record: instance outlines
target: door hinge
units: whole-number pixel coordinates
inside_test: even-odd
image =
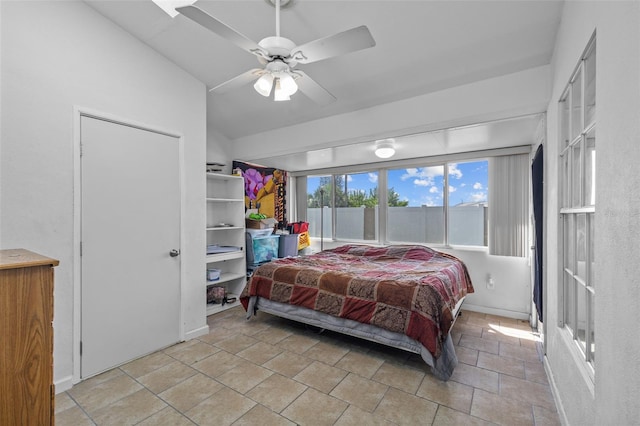
[[[79,246],[80,256],[84,255],[83,254],[83,244],[84,243],[80,242],[80,248]]]
[[[83,155],[83,145],[81,142],[79,147],[80,149],[80,157],[84,156]]]
[[[81,340],[80,342],[80,353],[81,357],[83,353],[83,344]]]

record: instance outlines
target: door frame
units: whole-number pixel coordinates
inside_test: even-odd
[[[81,381],[80,343],[81,339],[81,291],[82,287],[80,246],[81,238],[81,206],[82,202],[81,191],[81,117],[84,116],[157,133],[176,138],[178,142],[178,160],[180,200],[179,243],[179,251],[184,254],[184,238],[186,202],[184,155],[184,136],[180,133],[108,113],[81,106],[74,105],[73,110],[73,215],[73,322],[72,376],[71,380],[73,385]],[[179,316],[179,341],[185,340],[184,315],[185,270],[182,254],[179,258],[180,265],[179,284],[180,303]]]

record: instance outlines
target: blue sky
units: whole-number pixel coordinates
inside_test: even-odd
[[[433,167],[393,169],[388,171],[388,186],[393,188],[400,195],[400,199],[409,201],[409,206],[438,206],[443,204],[443,166],[431,166]],[[488,177],[488,162],[484,160],[464,163],[449,163],[449,204],[454,205],[464,202],[487,201]],[[353,190],[367,191],[377,186],[377,173],[368,173],[350,174],[347,184],[349,192]],[[308,193],[313,193],[318,186],[319,178],[310,178],[308,180]]]

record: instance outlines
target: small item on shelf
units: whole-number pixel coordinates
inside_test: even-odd
[[[233,246],[223,246],[212,244],[214,245],[208,245],[207,248],[207,255],[212,254],[226,253],[230,252],[239,251],[241,250],[241,247]]]
[[[224,304],[226,297],[225,287],[216,285],[207,287],[207,303],[213,303]]]
[[[223,167],[226,165],[224,163],[214,162],[207,162],[206,165],[206,169],[207,173],[216,172],[221,172]]]
[[[216,281],[220,279],[221,270],[220,269],[210,268],[211,269],[207,269],[207,281]]]

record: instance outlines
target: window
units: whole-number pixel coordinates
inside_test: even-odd
[[[594,363],[595,357],[594,309],[596,297],[594,275],[595,262],[594,253],[595,186],[596,136],[595,86],[596,80],[595,55],[595,41],[591,41],[588,48],[559,102],[559,123],[561,147],[560,160],[560,211],[562,232],[560,258],[562,280],[561,327],[565,328],[575,342],[575,346],[589,367],[592,379],[595,373]]]
[[[436,245],[454,245],[487,246],[487,210],[488,160],[471,161],[379,170],[379,171],[307,177],[307,219],[310,224],[310,236],[320,237],[320,189],[324,195],[322,212],[323,234],[324,238],[361,241],[387,241],[397,243],[418,243]],[[386,209],[386,235],[379,236],[381,207]],[[380,175],[385,178],[379,186]],[[384,191],[384,197],[380,197],[380,191]]]

